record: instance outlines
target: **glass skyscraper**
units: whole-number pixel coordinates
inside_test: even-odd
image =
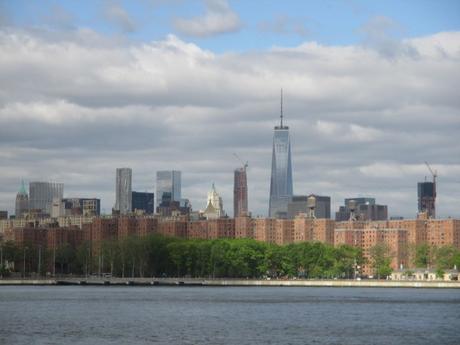
[[[120,212],[120,214],[127,214],[131,212],[132,208],[132,170],[129,168],[116,168],[116,197],[115,210]]]
[[[173,171],[157,171],[156,188],[156,197],[157,195],[156,206],[158,207],[161,203],[164,195],[171,201],[181,201],[181,172],[172,170]]]
[[[274,130],[272,158],[271,179],[270,188],[269,211],[269,217],[278,218],[286,218],[287,214],[288,204],[291,200],[293,193],[292,165],[291,160],[291,151],[289,131],[289,127],[283,125],[282,98],[281,94],[281,107],[280,126],[275,126]]]
[[[34,210],[40,210],[45,213],[50,215],[53,202],[53,199],[57,199],[61,200],[63,197],[64,187],[64,183],[40,182],[29,182],[29,209]]]

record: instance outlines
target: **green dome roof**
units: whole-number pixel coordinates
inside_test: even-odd
[[[25,188],[25,184],[24,181],[22,181],[20,191],[19,189],[19,194],[26,195],[27,195],[27,192]]]

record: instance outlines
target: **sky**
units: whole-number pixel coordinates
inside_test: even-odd
[[[432,179],[425,160],[438,172],[437,214],[441,217],[460,217],[460,1],[368,1],[346,0],[305,1],[148,0],[128,1],[14,1],[0,0],[0,208],[14,214],[14,201],[22,180],[64,182],[64,197],[100,197],[104,213],[109,213],[115,202],[115,168],[130,166],[133,170],[133,191],[155,191],[156,170],[182,170],[182,196],[190,199],[194,210],[205,209],[207,193],[214,182],[229,215],[233,213],[233,170],[241,164],[233,154],[248,162],[249,207],[254,215],[267,216],[268,206],[273,128],[279,122],[280,88],[284,89],[284,114],[291,136],[294,188],[295,195],[315,194],[331,196],[333,212],[337,210],[345,198],[363,196],[376,198],[377,204],[388,204],[390,216],[416,217],[417,208],[417,182]]]

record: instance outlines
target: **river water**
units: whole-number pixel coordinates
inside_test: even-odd
[[[342,288],[272,287],[139,287],[49,286],[45,287],[0,287],[0,344],[229,344],[241,345],[246,344],[405,344],[460,344],[460,290],[422,289]]]

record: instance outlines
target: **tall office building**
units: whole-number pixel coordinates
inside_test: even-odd
[[[40,182],[29,182],[29,210],[39,210],[43,213],[51,215],[52,205],[55,198],[59,199],[63,199],[64,187],[64,183]]]
[[[143,192],[139,192],[133,191],[132,194],[132,211],[135,212],[136,210],[145,212],[145,214],[153,214],[154,212],[154,193]]]
[[[269,217],[276,218],[287,218],[287,208],[293,194],[292,168],[291,157],[291,151],[289,131],[289,127],[283,125],[283,95],[281,91],[281,103],[280,126],[275,126],[274,130],[272,158],[271,179],[270,188],[269,211]]]
[[[418,209],[419,213],[426,212],[427,218],[435,218],[436,214],[435,210],[436,190],[436,182],[420,182],[417,184],[418,194]]]
[[[127,214],[131,212],[132,206],[132,170],[129,168],[116,168],[116,201],[114,209],[121,214]]]
[[[157,171],[156,182],[156,204],[158,208],[162,202],[163,196],[165,193],[169,193],[170,201],[181,201],[181,172],[173,170],[171,171]]]
[[[15,217],[18,218],[22,218],[24,214],[28,211],[29,205],[29,200],[28,195],[26,191],[24,181],[22,181],[20,190],[17,194],[16,198],[15,207]]]
[[[244,165],[244,167],[236,169],[234,172],[234,217],[244,216],[248,215],[248,195],[247,178],[246,169],[247,165]]]

